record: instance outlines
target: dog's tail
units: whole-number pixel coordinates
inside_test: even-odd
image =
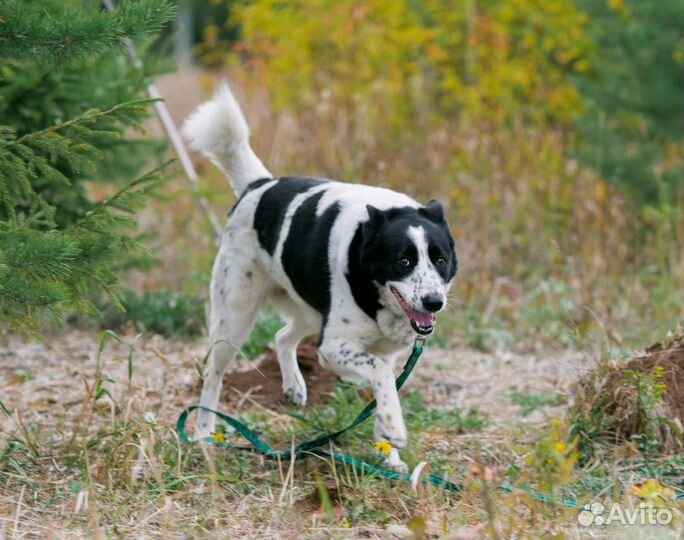
[[[235,193],[239,197],[250,182],[263,178],[272,178],[271,174],[254,152],[249,144],[250,130],[240,107],[227,84],[224,83],[217,91],[212,100],[204,103],[197,108],[184,123],[183,132],[191,147],[205,155],[227,175]]]

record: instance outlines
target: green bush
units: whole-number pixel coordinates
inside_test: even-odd
[[[274,337],[278,330],[284,326],[283,322],[274,311],[270,310],[260,316],[248,340],[242,347],[242,351],[248,358],[253,359],[260,355],[265,349],[273,343]]]
[[[126,312],[121,313],[111,310],[103,320],[103,326],[109,326],[120,327],[128,321],[134,322],[139,330],[156,333],[166,337],[190,336],[201,335],[205,329],[205,316],[204,301],[199,298],[192,297],[170,290],[162,290],[151,293],[146,293],[141,296],[130,290],[126,290],[120,296],[120,301]]]

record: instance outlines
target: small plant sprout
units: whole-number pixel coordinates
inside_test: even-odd
[[[570,482],[575,465],[579,456],[575,447],[575,441],[568,441],[568,435],[567,428],[560,419],[554,418],[543,435],[535,442],[533,450],[527,457],[526,462],[536,471],[541,489],[551,492]]]

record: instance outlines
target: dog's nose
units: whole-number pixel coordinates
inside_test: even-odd
[[[423,296],[422,301],[423,307],[429,312],[437,312],[442,308],[444,304],[442,296],[439,294],[430,294]]]

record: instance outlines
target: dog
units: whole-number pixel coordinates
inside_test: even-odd
[[[396,470],[407,471],[397,452],[407,444],[407,432],[395,384],[394,367],[397,354],[405,354],[417,337],[433,333],[436,314],[445,309],[448,294],[458,267],[454,241],[440,202],[432,199],[424,206],[405,194],[383,188],[301,176],[273,177],[249,145],[249,126],[228,85],[219,88],[213,99],[199,106],[186,121],[182,131],[193,149],[205,155],[226,174],[238,200],[230,212],[213,268],[210,289],[209,331],[212,349],[204,377],[199,405],[211,409],[217,408],[224,371],[252,330],[258,313],[270,303],[287,324],[274,337],[284,394],[294,404],[305,405],[308,391],[297,362],[297,344],[308,335],[319,334],[318,354],[320,364],[348,382],[370,384],[378,405],[374,431],[376,441],[387,441],[393,446],[386,464]],[[214,415],[202,410],[198,417],[197,439],[205,438],[214,430]]]

